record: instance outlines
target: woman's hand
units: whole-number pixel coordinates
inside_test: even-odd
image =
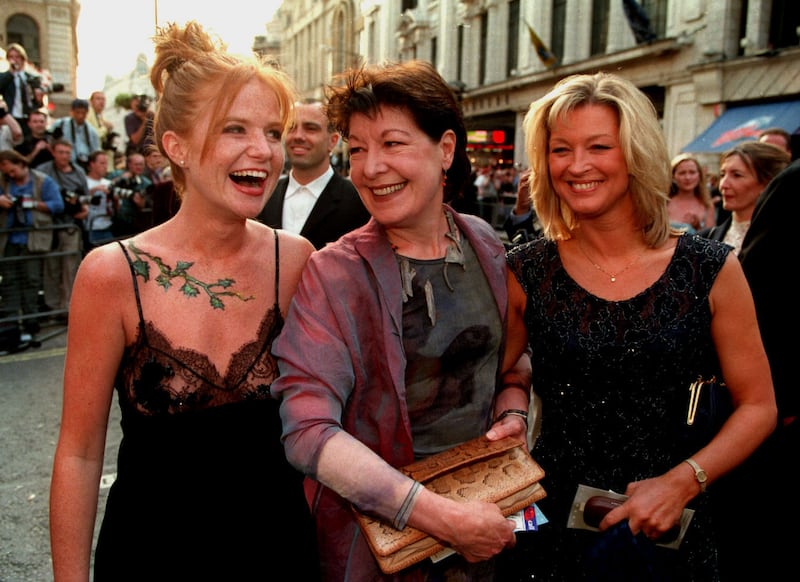
[[[702,227],[702,217],[690,212],[686,212],[684,216],[684,222],[691,225],[693,229],[698,230]]]
[[[478,562],[487,560],[498,554],[506,548],[513,548],[516,542],[513,521],[505,519],[496,504],[483,502],[470,502],[465,504],[459,503],[463,508],[463,516],[460,520],[453,522],[453,533],[454,539],[450,546],[469,562]]]
[[[532,202],[530,198],[529,183],[530,173],[530,169],[526,169],[519,175],[518,186],[515,205],[513,211],[515,215],[520,216],[524,215],[530,212],[532,208]]]
[[[469,562],[476,562],[488,560],[506,548],[511,548],[515,546],[514,522],[504,517],[496,504],[479,501],[459,502],[441,496],[424,488],[418,499],[408,523],[412,526],[426,532],[461,555]]]
[[[486,435],[489,440],[499,440],[506,437],[511,437],[526,443],[528,428],[527,419],[517,414],[508,414],[503,418],[495,421]]]
[[[629,497],[623,504],[609,512],[600,523],[599,529],[603,531],[627,518],[631,532],[635,535],[642,531],[650,540],[656,540],[680,522],[681,515],[686,505],[698,491],[694,478],[688,475],[689,471],[682,471],[680,466],[661,476],[630,483],[625,492]]]

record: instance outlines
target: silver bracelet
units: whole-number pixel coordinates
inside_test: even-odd
[[[528,415],[527,411],[519,409],[507,409],[503,411],[494,419],[493,424],[501,421],[510,415],[517,416],[521,417],[524,421],[527,427],[528,425]]]
[[[397,530],[403,530],[409,518],[418,496],[422,489],[422,484],[415,481],[408,493],[392,524]]]

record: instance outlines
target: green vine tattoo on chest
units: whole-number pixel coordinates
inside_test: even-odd
[[[210,305],[215,309],[225,310],[223,297],[235,297],[242,301],[250,301],[256,297],[252,295],[246,296],[230,288],[236,281],[230,278],[220,279],[213,283],[207,283],[200,281],[188,273],[189,269],[193,266],[194,262],[179,261],[174,269],[168,265],[159,257],[137,248],[131,241],[127,245],[136,258],[133,262],[134,272],[146,282],[150,280],[150,264],[146,259],[151,261],[159,268],[159,274],[154,281],[166,291],[173,285],[173,280],[177,279],[181,284],[180,291],[189,298],[197,297],[202,289],[209,298]]]

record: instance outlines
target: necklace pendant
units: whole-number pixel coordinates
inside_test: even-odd
[[[616,277],[612,275],[610,279],[612,283],[616,282]]]

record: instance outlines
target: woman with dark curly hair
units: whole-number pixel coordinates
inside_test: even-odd
[[[363,226],[311,255],[281,335],[274,347],[281,373],[272,390],[282,397],[281,412],[288,459],[310,477],[307,486],[317,523],[324,576],[327,581],[404,580],[494,580],[494,556],[515,543],[514,526],[493,502],[456,502],[423,487],[397,468],[480,436],[526,438],[531,369],[526,354],[513,370],[504,359],[506,303],[504,247],[491,225],[476,216],[459,214],[446,202],[459,194],[470,172],[462,113],[453,91],[429,63],[412,61],[349,71],[329,89],[328,117],[350,146],[351,179],[372,218]],[[434,564],[428,559],[393,576],[382,575],[351,510],[351,504],[403,530],[407,524],[436,538],[460,554]]]

